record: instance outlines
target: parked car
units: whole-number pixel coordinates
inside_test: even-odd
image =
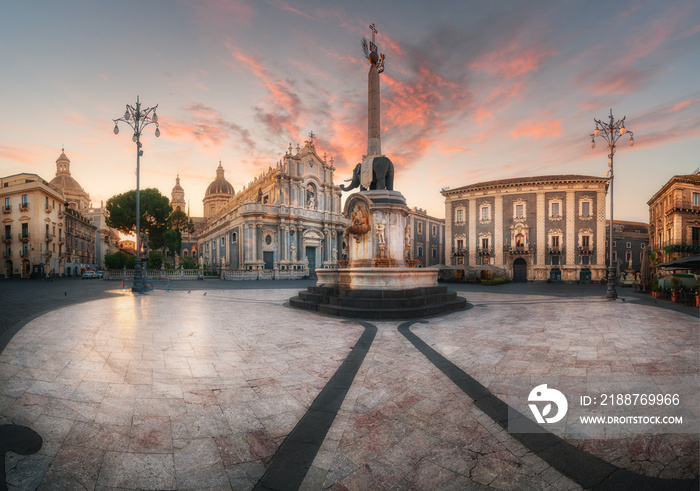
[[[96,273],[94,271],[88,270],[82,274],[82,279],[96,279],[97,277]]]
[[[101,279],[102,278],[104,277],[104,274],[102,270],[99,270],[95,272],[96,276],[96,277]]]

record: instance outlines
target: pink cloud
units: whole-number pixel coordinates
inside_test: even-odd
[[[170,140],[178,140],[184,138],[196,141],[206,146],[220,147],[232,136],[243,142],[247,150],[254,149],[255,145],[248,130],[234,123],[224,120],[217,110],[197,103],[183,109],[191,114],[191,118],[187,120],[181,120],[174,118],[161,119],[159,123],[162,129],[162,136]]]
[[[282,10],[288,11],[295,14],[302,16],[308,19],[316,21],[318,19],[307,13],[294,8],[287,3],[280,0],[275,0],[273,3],[274,5]]]
[[[506,79],[518,77],[533,71],[537,71],[544,59],[553,56],[558,52],[554,49],[546,49],[540,46],[536,46],[525,48],[518,42],[512,42],[511,44],[502,47],[498,50],[482,55],[469,65],[469,69],[485,72],[492,75],[497,75]]]
[[[562,128],[560,122],[556,120],[547,120],[549,121],[537,122],[529,122],[521,125],[511,131],[511,135],[516,139],[522,136],[523,137],[532,139],[538,141],[542,138],[552,138],[560,136],[562,132]]]

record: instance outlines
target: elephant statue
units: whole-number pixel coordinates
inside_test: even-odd
[[[373,166],[373,177],[369,190],[393,190],[394,170],[394,166],[391,160],[384,156],[373,158],[372,168]],[[352,180],[348,186],[341,184],[340,187],[342,191],[349,191],[359,187],[362,191],[366,190],[360,183],[361,163],[358,163],[355,167],[352,174]]]

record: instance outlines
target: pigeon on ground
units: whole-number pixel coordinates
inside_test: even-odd
[[[202,295],[206,296],[207,294],[207,292],[206,292]]]

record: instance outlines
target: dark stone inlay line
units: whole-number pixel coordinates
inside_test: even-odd
[[[5,454],[9,451],[22,455],[30,455],[36,453],[41,449],[43,441],[40,435],[28,427],[11,424],[7,425],[0,425],[0,491],[7,491],[7,487],[5,471]]]
[[[273,456],[267,471],[256,485],[254,490],[295,490],[300,487],[352,383],[377,333],[377,328],[372,324],[358,321],[365,329],[363,333],[344,361],[321,391],[307,411],[287,437]]]
[[[404,337],[468,396],[473,399],[476,406],[507,431],[509,409],[525,422],[524,423],[540,433],[509,433],[513,437],[535,454],[564,475],[587,489],[604,490],[683,490],[698,489],[698,480],[664,479],[645,476],[617,467],[574,446],[563,439],[549,432],[543,433],[541,427],[499,399],[484,386],[437,352],[409,329],[415,322],[428,323],[424,321],[408,321],[399,325],[398,330]]]

